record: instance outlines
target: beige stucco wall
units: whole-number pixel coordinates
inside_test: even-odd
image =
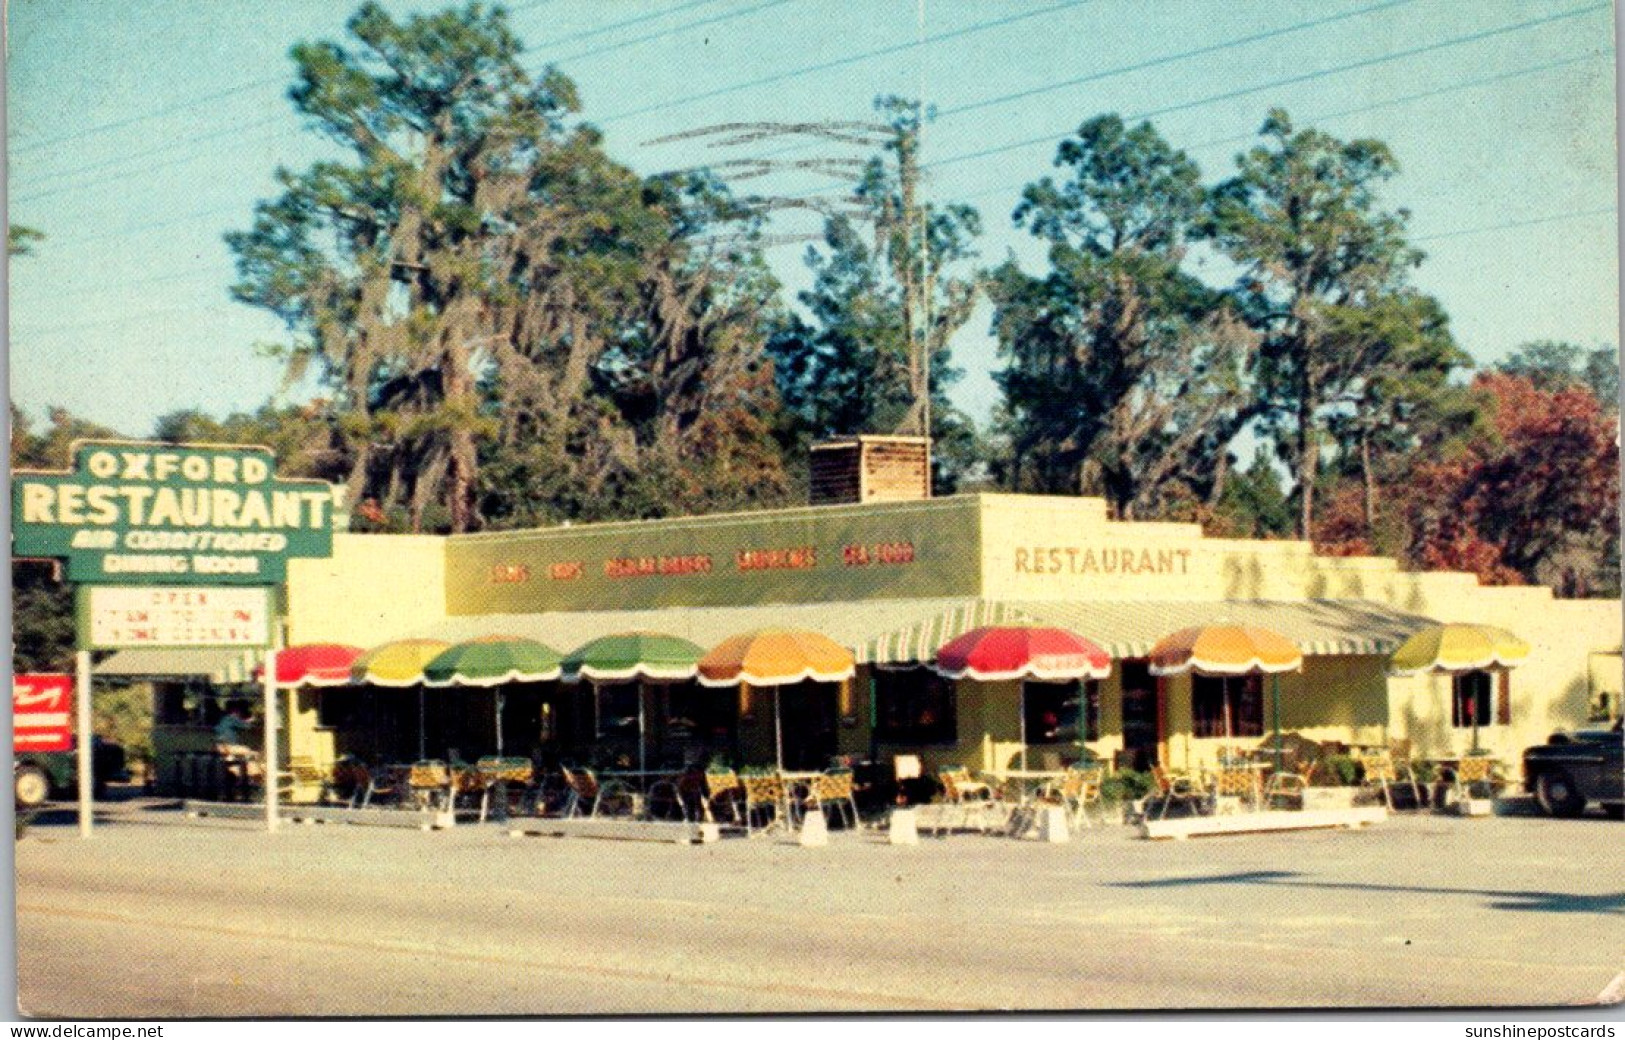
[[[1205,538],[1194,524],[1109,522],[1101,499],[982,494],[974,499],[982,556],[977,561],[971,545],[962,547],[983,598],[998,600],[1179,600],[1363,598],[1436,619],[1500,624],[1530,641],[1534,653],[1512,676],[1512,725],[1482,727],[1480,742],[1510,759],[1557,727],[1584,725],[1593,696],[1604,687],[1619,695],[1618,658],[1598,655],[1621,645],[1618,601],[1557,601],[1546,588],[1482,588],[1470,574],[1402,573],[1391,559],[1315,557],[1306,543],[1282,540],[1255,542]],[[446,617],[446,539],[433,536],[336,535],[333,558],[289,562],[288,641],[342,641],[364,647],[428,630]],[[1447,680],[1388,679],[1379,657],[1309,657],[1304,674],[1283,679],[1283,723],[1312,737],[1360,744],[1409,737],[1420,754],[1445,754],[1463,750],[1471,735],[1450,730]],[[963,684],[958,710],[959,741],[953,746],[919,749],[928,769],[951,761],[986,769],[1007,765],[1019,749],[1016,684]],[[1191,739],[1188,682],[1170,682],[1167,699],[1167,761],[1176,765],[1208,761],[1222,742]],[[1121,699],[1115,673],[1102,687],[1102,737],[1090,746],[1107,758],[1121,747]],[[854,684],[855,722],[839,729],[841,752],[868,751],[867,673],[861,672]],[[295,753],[331,754],[331,736],[315,729],[313,710],[294,712]],[[740,735],[749,760],[771,747],[771,702]]]
[[[445,617],[445,539],[437,536],[335,534],[333,556],[324,560],[290,560],[288,570],[288,642],[342,642],[364,648],[419,632]]]
[[[1195,525],[1110,522],[1100,500],[982,495],[983,594],[992,599],[1071,600],[1182,600],[1360,598],[1443,621],[1491,623],[1514,631],[1533,645],[1529,660],[1512,674],[1512,724],[1480,728],[1480,743],[1513,760],[1525,746],[1544,741],[1553,728],[1584,725],[1596,694],[1611,688],[1618,709],[1618,660],[1601,654],[1620,647],[1620,601],[1556,599],[1542,587],[1484,587],[1469,573],[1404,573],[1393,559],[1316,557],[1306,543],[1294,541],[1245,541],[1205,538]],[[1391,680],[1385,721],[1371,721],[1385,677],[1379,659],[1311,657],[1303,676],[1283,681],[1313,685],[1320,695],[1312,702],[1334,714],[1292,726],[1315,738],[1361,743],[1409,736],[1419,753],[1456,754],[1470,745],[1470,730],[1451,731],[1448,680]],[[1167,729],[1169,761],[1176,765],[1208,759],[1220,743],[1189,738],[1189,686],[1169,688]],[[1103,707],[1121,703],[1114,686],[1108,692]]]

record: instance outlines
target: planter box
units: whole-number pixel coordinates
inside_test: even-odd
[[[1303,806],[1306,811],[1341,809],[1352,809],[1355,804],[1355,798],[1360,789],[1353,787],[1343,787],[1309,787],[1303,791]]]

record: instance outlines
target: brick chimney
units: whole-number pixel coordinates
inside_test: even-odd
[[[927,499],[931,497],[930,438],[907,436],[858,435],[822,442],[812,446],[809,459],[809,503],[815,505]]]

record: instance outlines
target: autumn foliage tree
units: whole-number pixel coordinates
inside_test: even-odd
[[[1619,454],[1616,425],[1593,393],[1577,385],[1545,391],[1523,376],[1492,372],[1479,375],[1471,385],[1487,416],[1487,428],[1444,457],[1423,457],[1404,479],[1389,488],[1409,530],[1408,562],[1420,567],[1469,571],[1490,583],[1548,583],[1564,596],[1618,594]]]

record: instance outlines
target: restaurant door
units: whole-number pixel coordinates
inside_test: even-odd
[[[838,752],[838,688],[835,684],[804,682],[780,687],[779,692],[785,768],[794,771],[823,770],[829,766],[829,760]]]
[[[1128,760],[1125,764],[1130,768],[1143,771],[1157,763],[1160,734],[1157,689],[1157,681],[1150,673],[1148,660],[1125,660],[1120,663],[1122,695],[1122,726],[1124,757]]]

